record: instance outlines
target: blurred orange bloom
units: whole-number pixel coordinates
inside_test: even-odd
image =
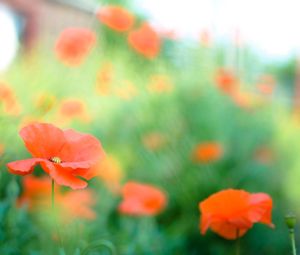
[[[270,196],[264,193],[256,193],[252,194],[242,190],[227,189],[214,194],[209,197],[200,203],[199,204],[199,208],[201,212],[201,220],[200,225],[201,233],[205,234],[209,227],[215,232],[224,238],[229,239],[235,239],[244,235],[252,227],[254,223],[262,223],[272,227],[274,226],[271,219],[272,209],[272,200]]]
[[[123,200],[119,206],[119,213],[137,216],[154,216],[158,214],[163,211],[166,206],[167,202],[167,198],[165,193],[159,189],[153,186],[145,184],[138,183],[133,181],[131,182],[127,182],[123,187],[122,192]]]
[[[257,86],[257,88],[262,94],[267,95],[271,95],[273,93],[275,86],[275,82],[276,84],[274,77],[270,75],[264,75],[260,77]]]
[[[173,90],[173,85],[169,76],[165,75],[153,75],[151,78],[150,84],[148,86],[149,91],[152,92],[160,93],[169,92]]]
[[[216,77],[216,83],[219,89],[223,92],[227,94],[231,94],[238,90],[238,83],[237,79],[231,71],[223,69],[220,69],[217,74]]]
[[[130,32],[128,39],[129,45],[135,50],[147,58],[152,59],[156,57],[159,53],[160,49],[160,39],[157,33],[149,24],[145,23],[138,29]]]
[[[128,30],[133,26],[135,19],[135,18],[129,11],[124,8],[120,6],[116,6],[112,5],[110,6],[103,7],[98,11],[97,15],[98,19],[104,24],[110,28],[119,32],[123,32]]]
[[[88,122],[90,121],[90,117],[88,113],[87,112],[85,102],[79,99],[73,98],[69,98],[61,101],[60,107],[59,110],[59,122],[67,122],[72,120],[75,119],[79,120],[83,122]]]
[[[162,147],[165,144],[166,140],[164,136],[160,133],[156,132],[152,132],[143,136],[142,139],[143,144],[145,147],[146,148],[151,151],[155,151]]]
[[[137,89],[135,85],[132,82],[128,81],[124,81],[123,84],[125,84],[121,87],[116,89],[115,91],[116,95],[122,99],[126,100],[130,100],[131,99],[137,95]]]
[[[112,156],[111,155],[107,155],[103,160],[93,167],[94,172],[93,174],[94,176],[98,176],[106,185],[111,191],[117,193],[120,191],[121,185],[121,181],[123,177],[123,172],[118,160]]]
[[[100,95],[108,95],[111,89],[111,84],[113,80],[113,67],[111,63],[105,63],[98,72],[97,75],[96,87],[97,91]]]
[[[0,83],[0,103],[2,106],[5,113],[12,115],[18,115],[21,111],[20,105],[18,103],[14,92],[10,86],[5,83],[1,82]]]
[[[94,32],[86,28],[68,28],[63,31],[60,35],[56,43],[55,48],[56,54],[59,60],[60,60],[65,64],[69,66],[77,66],[81,64],[94,46],[96,42],[96,36]]]
[[[90,190],[74,191],[70,191],[63,193],[56,187],[55,194],[55,200],[56,206],[60,215],[64,220],[77,219],[85,219],[92,220],[96,218],[96,214],[91,208],[95,203],[94,194]],[[17,202],[18,206],[27,205],[30,211],[38,211],[40,210],[49,211],[51,204],[51,180],[49,177],[45,177],[39,178],[31,175],[23,177],[23,192]]]
[[[88,183],[84,180],[89,180],[90,172],[92,168],[98,161],[104,157],[104,152],[98,139],[91,135],[77,132],[71,129],[66,130],[62,130],[50,124],[44,123],[35,123],[21,129],[20,134],[24,142],[26,147],[31,154],[33,158],[11,162],[7,164],[9,171],[14,174],[21,175],[26,175],[32,173],[36,165],[40,165],[43,170],[50,175],[53,180],[60,185],[71,187],[73,189],[82,189],[86,187]]]
[[[218,160],[223,156],[224,152],[222,145],[216,142],[209,142],[205,143],[202,143],[196,146],[195,151],[194,149],[193,157],[196,162],[208,163],[214,161]]]
[[[249,109],[253,106],[254,106],[255,100],[254,95],[250,93],[244,92],[238,90],[230,95],[231,97],[231,98],[236,105],[242,108]]]
[[[200,42],[201,46],[206,47],[210,47],[212,43],[211,35],[209,31],[210,30],[204,29],[206,30],[201,31],[200,36]]]

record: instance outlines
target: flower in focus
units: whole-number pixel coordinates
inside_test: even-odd
[[[223,148],[219,143],[215,142],[209,142],[205,143],[202,143],[196,146],[195,151],[194,149],[193,157],[196,162],[207,163],[218,160],[223,156],[224,152]]]
[[[139,53],[146,57],[147,58],[152,59],[156,57],[159,53],[160,49],[160,39],[157,33],[149,24],[145,23],[138,29],[130,32],[129,36],[128,37],[128,42],[131,47]]]
[[[81,189],[86,187],[88,182],[84,181],[93,178],[90,173],[91,169],[98,161],[104,157],[104,152],[100,142],[94,136],[77,132],[71,129],[66,130],[62,130],[50,124],[42,123],[37,123],[25,127],[21,129],[20,134],[24,142],[26,147],[31,154],[33,158],[11,162],[7,164],[9,171],[14,174],[21,175],[26,175],[32,173],[36,165],[40,165],[45,172],[49,174],[52,179],[54,179],[57,184],[67,186],[73,189]]]
[[[96,36],[94,32],[88,29],[84,28],[68,28],[63,31],[60,35],[56,43],[55,49],[57,57],[65,64],[69,66],[77,66],[81,64],[94,46],[96,42]]]
[[[104,24],[108,27],[114,30],[119,32],[123,32],[127,31],[133,26],[135,19],[134,17],[129,11],[124,8],[120,6],[107,6],[100,9],[97,14],[98,19]]]
[[[271,218],[272,210],[272,200],[270,196],[264,193],[256,193],[252,194],[242,190],[227,189],[214,194],[209,197],[200,203],[199,204],[199,208],[201,212],[201,218],[200,225],[201,233],[205,234],[209,227],[214,232],[227,239],[235,239],[244,235],[252,227],[254,223],[261,223],[266,224],[271,227],[273,227]]]
[[[163,211],[166,206],[167,202],[167,198],[165,193],[159,189],[155,187],[150,185],[133,182],[128,182],[122,187],[122,192],[123,200],[119,206],[119,212],[123,214],[139,216],[154,216],[158,214]]]
[[[89,190],[74,191],[70,191],[63,193],[56,186],[55,193],[55,201],[58,212],[61,217],[64,221],[74,219],[83,219],[92,220],[96,218],[96,214],[91,208],[96,202],[94,198],[93,193]],[[27,205],[30,211],[49,211],[51,204],[51,179],[45,176],[39,178],[32,175],[28,175],[23,178],[23,192],[17,202],[18,206],[22,206]]]
[[[151,81],[149,85],[148,86],[149,91],[152,92],[161,93],[168,92],[172,91],[173,87],[173,85],[169,76],[165,75],[154,75],[151,77]]]
[[[217,74],[216,77],[216,84],[221,91],[227,94],[231,94],[237,91],[238,89],[238,83],[237,79],[234,75],[233,73],[228,70],[222,69],[220,69]]]

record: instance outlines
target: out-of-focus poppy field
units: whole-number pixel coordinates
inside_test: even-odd
[[[159,27],[131,1],[102,1],[93,6],[84,1],[34,1],[0,1],[0,32],[5,23],[1,23],[2,12],[14,17],[17,34],[18,53],[0,72],[0,255],[84,255],[93,254],[148,255],[226,255],[295,254],[300,243],[297,219],[300,213],[300,117],[300,71],[296,54],[273,61],[258,53],[238,32],[220,41],[211,29],[200,30],[197,39],[188,39],[176,32]],[[0,42],[1,54],[9,52],[8,46]]]

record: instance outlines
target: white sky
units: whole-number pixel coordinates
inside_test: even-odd
[[[9,64],[13,59],[16,53],[17,47],[18,44],[16,31],[12,17],[7,13],[7,9],[3,6],[0,3],[0,72],[7,68]]]
[[[214,32],[215,36],[223,38],[232,36],[237,28],[241,31],[242,36],[247,43],[256,47],[270,57],[285,57],[300,50],[300,0],[138,0],[137,5],[142,7],[156,25],[161,26],[167,29],[174,29],[178,31],[180,35],[189,37],[198,38],[201,30],[207,28]]]

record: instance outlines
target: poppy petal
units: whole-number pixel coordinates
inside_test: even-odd
[[[272,227],[274,226],[272,223],[272,217],[271,213],[272,209],[272,201],[271,197],[266,194],[262,193],[258,193],[256,194],[252,194],[250,198],[250,201],[251,207],[249,211],[249,216],[252,220],[254,222],[260,222],[268,225]]]
[[[80,179],[73,175],[72,169],[62,167],[60,164],[54,164],[50,162],[46,162],[44,163],[43,164],[43,168],[47,168],[49,172],[49,175],[54,179],[57,184],[67,186],[73,189],[83,189],[87,186],[87,182],[84,181]]]
[[[64,135],[66,142],[58,155],[63,161],[70,162],[76,162],[78,168],[85,168],[90,167],[97,162],[100,158],[104,156],[104,152],[100,143],[97,138],[91,135],[87,134],[83,134],[75,131],[71,129],[64,131]],[[68,165],[68,167],[74,168],[75,166]],[[81,165],[77,162],[82,162],[82,165]]]
[[[11,162],[7,164],[7,166],[10,172],[14,174],[20,175],[24,175],[29,174],[33,172],[35,166],[40,163],[44,161],[44,159],[36,158],[30,158],[32,159],[28,159]]]
[[[247,231],[248,229],[239,229],[234,225],[225,221],[220,221],[218,222],[213,222],[211,225],[211,229],[215,232],[219,234],[221,236],[226,239],[233,240],[244,235]],[[237,235],[238,233],[238,237]]]
[[[33,157],[40,158],[44,158],[48,159],[52,157],[57,155],[60,149],[64,144],[65,140],[63,131],[51,124],[41,123],[37,123],[26,126],[20,130],[20,135],[24,141],[26,147],[32,155]]]

